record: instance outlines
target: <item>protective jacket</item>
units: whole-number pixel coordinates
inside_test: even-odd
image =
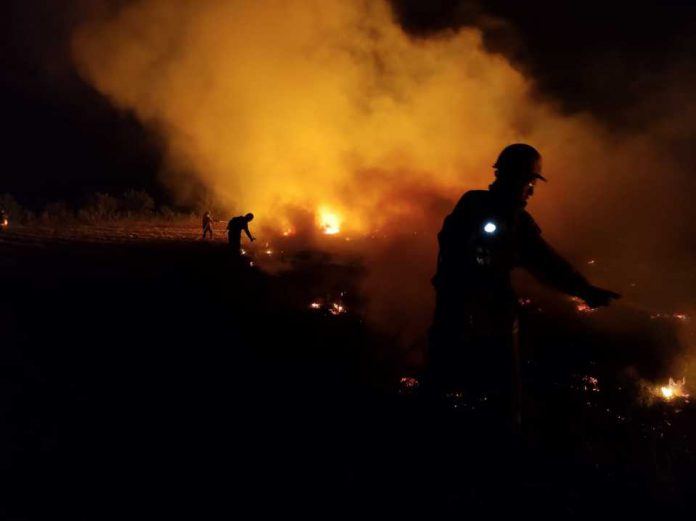
[[[436,273],[432,281],[436,292],[436,306],[433,323],[429,333],[429,356],[431,365],[440,379],[454,385],[463,384],[481,390],[500,388],[500,382],[510,378],[510,371],[515,372],[516,299],[511,283],[511,270],[522,266],[543,282],[569,295],[581,295],[588,286],[587,280],[578,272],[543,239],[538,225],[520,202],[516,201],[494,184],[489,191],[478,190],[466,192],[446,219],[438,236],[439,249]]]

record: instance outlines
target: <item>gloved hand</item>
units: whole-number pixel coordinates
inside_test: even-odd
[[[621,295],[612,291],[590,285],[584,290],[583,294],[579,295],[589,307],[594,309],[599,307],[608,306],[611,302],[613,300],[621,298]]]

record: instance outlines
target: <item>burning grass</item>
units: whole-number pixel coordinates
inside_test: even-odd
[[[197,394],[194,409],[209,406],[204,415],[219,418],[233,395],[260,416],[293,415],[302,407],[310,424],[298,439],[308,439],[310,448],[326,435],[331,446],[354,446],[369,439],[370,448],[349,472],[376,473],[394,485],[401,478],[394,462],[409,466],[431,458],[433,448],[442,451],[443,466],[461,456],[448,478],[456,480],[475,457],[492,467],[484,454],[497,453],[504,444],[470,439],[472,427],[485,423],[476,416],[486,405],[456,392],[445,397],[446,411],[428,411],[426,418],[417,417],[426,380],[419,380],[419,372],[403,367],[405,355],[397,339],[381,333],[360,320],[366,308],[359,292],[362,271],[346,259],[355,252],[334,236],[318,236],[337,249],[329,253],[302,249],[301,237],[272,237],[244,245],[249,259],[262,269],[232,271],[222,237],[206,244],[198,239],[199,225],[111,224],[78,233],[70,228],[62,237],[39,229],[12,230],[0,240],[6,245],[41,245],[42,255],[27,256],[29,262],[19,263],[24,281],[40,273],[30,288],[3,280],[27,306],[18,306],[29,324],[48,320],[53,326],[45,332],[28,328],[21,340],[48,349],[46,368],[57,359],[51,346],[56,337],[72,350],[74,334],[73,322],[75,309],[95,334],[126,328],[99,361],[107,368],[115,359],[124,360],[107,387],[115,386],[146,358],[153,367],[145,393],[164,378],[173,378],[170,389],[181,389],[181,374]],[[639,372],[623,379],[612,364],[616,344],[625,344],[632,357],[638,358],[636,344],[646,336],[641,332],[623,341],[587,333],[601,320],[601,311],[580,322],[574,305],[561,298],[570,316],[564,323],[553,314],[555,308],[534,295],[519,303],[529,319],[523,340],[539,350],[525,353],[524,375],[530,413],[525,418],[532,426],[529,443],[546,451],[556,467],[548,474],[564,498],[580,491],[579,497],[596,497],[591,493],[614,485],[621,472],[638,474],[645,483],[666,483],[675,487],[689,482],[689,469],[658,467],[655,461],[691,462],[696,421],[685,380],[652,380],[644,385],[651,402],[640,402]],[[103,345],[90,334],[80,337],[87,357],[101,357]],[[680,319],[653,320],[643,313],[640,323],[651,329],[684,325]],[[410,486],[427,487],[432,474],[427,468],[408,474]],[[244,351],[262,366],[251,376],[246,375]],[[229,392],[228,381],[248,378],[242,393]],[[95,285],[93,277],[103,263],[109,264],[109,274]],[[265,267],[283,262],[287,270],[269,275]],[[337,421],[337,433],[325,431],[326,415]],[[46,288],[58,283],[60,291],[43,291],[42,278],[51,276]],[[163,359],[176,368],[170,377],[161,369]],[[351,247],[368,249],[373,244],[358,238]],[[183,398],[167,404],[178,416]],[[143,397],[135,392],[127,404],[137,407]],[[93,359],[87,358],[79,373],[87,373]],[[591,467],[592,479],[575,477]],[[662,386],[671,390],[672,398],[660,396]],[[61,256],[65,250],[77,252],[64,260]],[[521,486],[536,487],[531,478]],[[210,443],[208,431],[199,439]],[[395,458],[382,458],[393,449]],[[582,325],[563,330],[569,323]],[[380,445],[380,428],[386,433]],[[115,272],[121,277],[109,283]],[[574,345],[580,355],[572,357]]]

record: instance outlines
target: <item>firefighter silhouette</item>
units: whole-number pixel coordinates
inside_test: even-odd
[[[592,308],[608,305],[618,294],[592,285],[543,239],[540,228],[525,208],[537,182],[547,180],[541,175],[542,160],[538,150],[526,144],[513,144],[502,150],[495,164],[495,180],[487,190],[473,190],[465,193],[445,220],[438,237],[439,248],[436,273],[432,280],[436,295],[435,311],[429,334],[428,373],[431,384],[440,390],[460,389],[473,398],[489,400],[510,411],[515,411],[519,393],[519,372],[517,334],[516,298],[510,280],[511,269],[522,266],[543,282],[567,294],[580,297]]]

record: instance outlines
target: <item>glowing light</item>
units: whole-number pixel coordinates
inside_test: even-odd
[[[403,390],[413,390],[419,387],[420,383],[418,379],[413,377],[401,377],[400,380],[400,384]]]
[[[342,304],[336,303],[332,303],[331,307],[329,308],[329,312],[333,315],[338,315],[343,314],[347,312],[347,309]]]
[[[600,391],[598,379],[595,377],[589,375],[585,375],[581,379],[583,383],[583,389],[587,391],[598,392]]]
[[[267,249],[265,252],[266,254],[270,256],[271,254],[272,256],[273,252],[271,249]]]
[[[318,219],[320,228],[324,234],[330,235],[334,235],[340,233],[341,219],[336,213],[326,209],[320,209]]]
[[[571,297],[571,302],[572,300],[575,304],[577,312],[584,313],[591,313],[597,310],[593,308],[592,308],[588,305],[581,299],[577,297]]]
[[[483,228],[486,233],[490,234],[494,233],[497,229],[497,226],[492,222],[487,222],[484,226],[484,228]]]
[[[668,385],[662,386],[655,389],[654,394],[658,397],[663,399],[666,401],[671,401],[677,398],[688,398],[689,396],[685,389],[686,382],[685,378],[675,381],[673,378],[669,378]]]
[[[246,255],[247,251],[244,249],[240,249],[241,256],[242,255]]]
[[[576,307],[577,311],[583,313],[590,313],[595,311],[595,310],[585,303],[578,303]]]
[[[310,304],[310,308],[313,309],[317,310],[321,308],[321,304],[318,302],[313,302]]]

